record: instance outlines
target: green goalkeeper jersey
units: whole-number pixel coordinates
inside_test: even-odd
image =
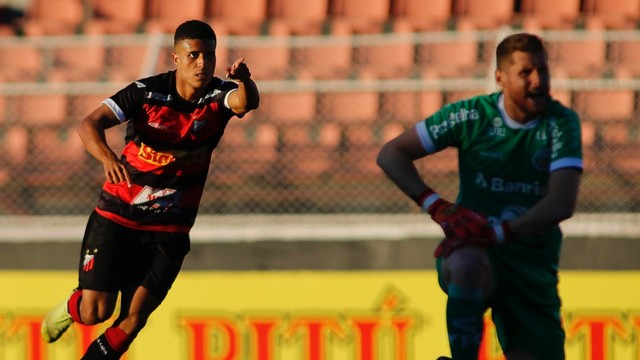
[[[505,111],[502,92],[497,92],[456,102],[448,105],[415,126],[425,149],[431,154],[448,147],[458,148],[459,174],[460,183],[457,203],[486,215],[492,223],[517,217],[542,199],[547,193],[550,172],[564,168],[576,168],[581,170],[583,166],[581,142],[580,120],[575,112],[552,99],[540,117],[523,125],[509,118]],[[521,240],[530,244],[559,246],[561,239],[559,227],[542,229],[537,236]]]

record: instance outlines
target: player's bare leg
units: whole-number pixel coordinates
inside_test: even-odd
[[[109,328],[90,345],[82,360],[115,359],[119,359],[145,325],[151,313],[163,302],[145,288],[140,286],[136,288],[127,288],[122,291],[121,308],[120,315],[113,325]]]
[[[491,291],[491,273],[489,260],[484,248],[473,246],[463,246],[455,250],[446,258],[442,262],[443,275],[448,294],[446,314],[448,334],[451,352],[454,359],[477,359],[479,349],[483,333],[485,302]]]

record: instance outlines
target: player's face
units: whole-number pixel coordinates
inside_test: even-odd
[[[524,122],[531,120],[540,115],[544,110],[550,99],[549,95],[550,89],[550,77],[547,59],[544,53],[530,53],[517,51],[512,54],[512,61],[503,69],[499,69],[496,73],[498,84],[502,87],[505,98],[505,105],[507,112],[514,120]]]
[[[216,42],[212,40],[186,39],[178,42],[174,48],[173,60],[176,67],[178,80],[184,85],[196,90],[206,87],[212,79],[216,64],[216,57],[215,52],[216,46]]]

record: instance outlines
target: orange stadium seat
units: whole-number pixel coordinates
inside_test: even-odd
[[[288,29],[284,26],[280,25],[271,27],[270,35],[264,39],[267,43],[260,42],[245,46],[229,47],[229,63],[242,56],[250,67],[251,74],[255,79],[268,80],[273,80],[285,78],[290,72],[290,57],[291,53],[288,44]]]
[[[307,39],[302,43],[297,46],[292,48],[291,55],[291,66],[296,73],[318,79],[343,79],[351,76],[352,66],[352,49],[350,36],[352,30],[345,23],[341,24],[333,24],[331,28],[331,37],[315,37],[312,39]]]
[[[29,94],[13,96],[15,116],[21,124],[31,127],[39,127],[45,125],[63,125],[67,120],[67,97],[62,94],[48,94],[30,95]]]
[[[337,125],[324,123],[318,124],[307,123],[309,124],[286,125],[280,127],[282,141],[279,166],[281,175],[286,182],[293,183],[316,181],[318,176],[328,176],[338,164],[338,148],[340,144],[340,129]]]
[[[511,24],[514,19],[514,9],[515,7],[514,0],[487,0],[483,1],[471,0],[456,0],[454,3],[453,12],[458,22],[465,22],[471,24],[474,28],[485,29],[492,29]]]
[[[414,71],[414,46],[411,29],[408,24],[398,25],[395,29],[394,35],[406,35],[406,37],[397,39],[393,41],[386,41],[382,37],[378,43],[354,46],[353,57],[353,65],[361,72],[368,73],[378,78],[407,78],[412,76]]]
[[[478,56],[479,42],[475,39],[474,32],[466,30],[463,32],[457,32],[442,34],[443,38],[438,38],[430,41],[419,43],[416,48],[416,62],[425,73],[424,76],[451,77],[471,77],[475,76],[478,69],[479,61]]]
[[[268,18],[268,4],[267,0],[235,0],[231,1],[225,0],[208,0],[206,10],[207,17],[212,20],[214,28],[223,27],[232,35],[257,35],[262,34]]]
[[[36,45],[26,42],[2,46],[0,46],[0,59],[17,59],[13,61],[4,61],[3,66],[0,67],[0,81],[7,82],[33,82],[42,80],[43,76],[44,59],[43,50]]]
[[[581,116],[585,121],[607,122],[616,121],[629,121],[635,117],[635,92],[630,89],[621,89],[619,90],[583,90],[575,92],[573,107]]]
[[[294,35],[317,35],[323,33],[323,28],[328,19],[328,12],[329,0],[308,0],[304,1],[294,0],[273,0],[269,2],[269,20],[272,22],[282,22],[289,28],[289,32]]]
[[[635,29],[640,18],[640,0],[584,0],[583,8],[588,20],[595,21],[607,28],[620,29]]]
[[[312,123],[316,118],[317,94],[313,91],[298,91],[296,92],[268,93],[261,95],[261,106],[257,111],[264,114],[269,121],[275,124],[306,123]]]
[[[390,12],[390,0],[335,0],[330,3],[329,13],[332,17],[333,21],[340,22],[344,22],[350,27],[352,32],[359,33],[377,33],[382,31],[385,23],[389,20]]]
[[[27,8],[25,17],[21,23],[22,31],[29,36],[74,34],[81,31],[81,26],[85,18],[85,14],[83,0],[58,0],[54,1],[46,0],[32,0]]]
[[[6,128],[5,130],[0,133],[0,150],[2,153],[3,158],[8,165],[13,167],[24,165],[28,155],[29,139],[28,129],[21,125],[15,125]]]
[[[535,29],[539,28],[548,29],[568,29],[575,28],[581,18],[581,0],[565,0],[561,1],[555,0],[523,0],[521,4],[520,10],[524,29]]]
[[[319,95],[318,109],[321,116],[340,124],[349,124],[362,123],[371,124],[378,118],[379,96],[378,92],[374,90],[356,90],[358,91],[324,93]]]
[[[607,42],[595,32],[588,32],[587,35],[592,34],[592,37],[584,37],[573,39],[547,41],[547,46],[549,57],[549,62],[552,69],[572,78],[597,78],[602,77],[607,69]]]
[[[380,116],[385,123],[397,123],[407,126],[416,122],[420,119],[421,115],[420,110],[420,94],[415,92],[407,91],[390,91],[381,93],[380,98]]]
[[[640,76],[640,42],[631,40],[619,39],[621,40],[612,40],[609,47],[611,63],[618,73],[623,73],[631,77],[636,77]]]
[[[452,14],[453,0],[433,0],[429,1],[419,0],[397,0],[391,2],[391,15],[395,24],[402,23],[406,23],[411,27],[413,31],[438,31],[445,30],[449,24],[452,18]]]
[[[146,0],[90,0],[92,15],[87,21],[86,28],[93,27],[100,29],[98,31],[105,33],[120,34],[134,33],[140,30],[145,20],[146,12]]]
[[[251,177],[262,176],[268,176],[272,169],[277,158],[278,144],[278,136],[276,127],[271,124],[261,123],[257,125],[243,118],[240,122],[230,123],[220,143],[213,154],[212,167],[213,175],[212,180],[216,183],[237,184],[247,180]]]
[[[52,67],[47,72],[47,79],[50,81],[59,81],[63,82],[72,81],[78,82],[87,81],[98,81],[103,80],[106,52],[105,46],[101,37],[94,37],[90,36],[84,41],[80,41],[67,45],[62,45],[51,49],[52,61],[53,59]]]
[[[147,19],[145,27],[147,32],[155,32],[168,33],[172,34],[178,25],[187,20],[194,19],[203,19],[206,17],[205,8],[206,5],[205,0],[183,0],[179,1],[173,0],[147,0]]]
[[[32,143],[29,154],[29,166],[27,170],[25,179],[28,185],[33,186],[48,186],[64,184],[73,177],[81,173],[86,173],[86,151],[80,138],[73,127],[41,127],[32,129]]]
[[[147,56],[151,56],[148,43],[128,42],[126,43],[114,44],[109,46],[106,53],[105,66],[107,80],[118,82],[131,82],[149,74],[150,70],[144,68],[147,61]]]

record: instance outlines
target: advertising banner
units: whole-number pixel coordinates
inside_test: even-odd
[[[254,271],[242,272],[190,271],[181,273],[166,300],[155,313],[123,359],[130,360],[162,359],[169,360],[427,360],[449,354],[445,318],[446,297],[438,287],[435,271]],[[567,334],[567,360],[640,359],[640,272],[561,271],[560,291],[564,306],[563,317]],[[40,322],[48,310],[68,296],[76,284],[76,274],[72,272],[26,271],[1,271],[0,276],[0,360],[78,360],[86,347],[110,324],[88,327],[75,324],[57,343],[45,344],[40,339]],[[493,360],[503,359],[488,314],[480,359]]]

